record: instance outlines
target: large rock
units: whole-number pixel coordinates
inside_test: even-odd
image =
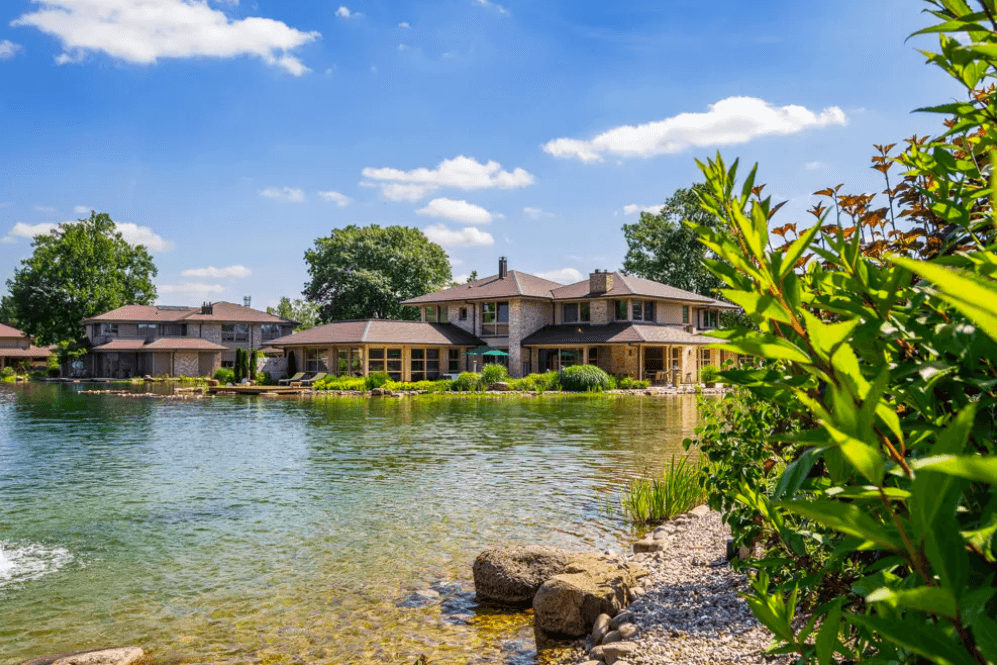
[[[646,575],[646,571],[618,560],[613,560],[597,555],[576,555],[565,571],[550,578],[539,588],[533,600],[536,627],[549,634],[571,636],[582,636],[589,632],[600,614],[616,615],[626,603],[631,589],[636,586],[638,577]]]
[[[131,665],[144,657],[144,651],[138,647],[122,647],[116,648],[57,654],[23,661],[20,665]]]
[[[509,605],[529,605],[537,591],[545,581],[567,569],[574,555],[563,549],[544,546],[510,546],[485,549],[476,559],[472,567],[476,592],[479,599]]]

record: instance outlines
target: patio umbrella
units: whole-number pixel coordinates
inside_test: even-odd
[[[508,356],[508,353],[496,348],[488,346],[479,346],[467,352],[467,355],[486,356]]]

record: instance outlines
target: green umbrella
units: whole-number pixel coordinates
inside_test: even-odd
[[[496,348],[488,346],[481,346],[467,352],[467,355],[484,356],[508,356],[508,353]]]

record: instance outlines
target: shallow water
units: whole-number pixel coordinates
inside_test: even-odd
[[[495,543],[550,543],[577,549],[616,547],[627,534],[622,520],[605,512],[606,501],[632,476],[666,467],[696,422],[692,397],[579,396],[371,399],[349,398],[288,399],[223,397],[184,401],[80,394],[80,387],[34,385],[0,390],[0,664],[54,652],[128,644],[140,644],[159,662],[413,662],[422,653],[433,663],[534,663],[527,617],[492,613],[472,604],[469,567],[478,550]],[[443,602],[421,607],[411,592],[430,587],[442,592]]]

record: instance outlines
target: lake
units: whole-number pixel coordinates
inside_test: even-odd
[[[488,545],[542,543],[578,549],[620,548],[632,535],[624,521],[605,507],[629,478],[666,468],[697,421],[694,396],[411,397],[402,399],[218,397],[184,401],[83,393],[81,386],[33,385],[0,389],[0,664],[55,652],[132,644],[144,647],[158,663],[412,663],[422,653],[433,663],[535,663],[528,617],[475,608],[469,570],[476,554]],[[426,605],[413,591],[436,589],[443,601]]]

